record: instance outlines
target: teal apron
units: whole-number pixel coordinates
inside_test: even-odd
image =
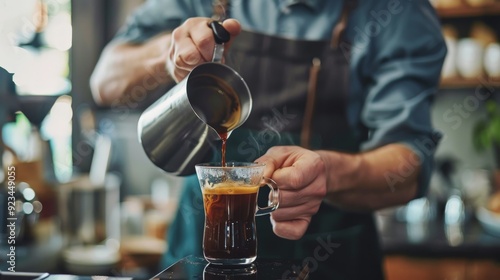
[[[346,152],[357,152],[360,144],[367,136],[367,131],[362,127],[350,127],[347,121],[349,57],[338,48],[333,48],[330,41],[303,41],[291,40],[244,31],[234,41],[225,62],[240,73],[249,86],[254,101],[251,115],[244,125],[233,132],[227,142],[227,160],[251,162],[266,152],[268,148],[277,145],[300,145],[301,133],[306,127],[310,132],[309,149],[327,149]],[[257,217],[258,258],[293,259],[308,263],[313,279],[383,279],[381,254],[372,213],[356,213],[343,211],[327,203],[322,203],[318,213],[313,216],[307,231],[301,239],[294,242],[275,236],[268,216]],[[167,235],[168,249],[161,263],[163,269],[189,254],[202,256],[202,245],[204,214],[200,187],[195,175],[186,178],[180,199],[178,211]],[[304,123],[305,108],[310,101],[311,86],[315,86],[314,111],[310,123]],[[310,67],[314,58],[321,62],[321,71],[311,80]],[[266,195],[260,195],[259,204],[266,205]],[[214,148],[216,160],[220,153],[220,145]]]

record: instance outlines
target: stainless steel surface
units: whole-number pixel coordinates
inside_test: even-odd
[[[65,245],[90,245],[99,244],[108,240],[119,240],[120,232],[120,224],[119,201],[121,178],[109,172],[103,185],[93,185],[88,176],[82,176],[59,186],[58,195],[58,200],[59,216],[61,224],[61,228],[64,239]]]
[[[222,44],[216,44],[214,48],[213,56],[212,61],[213,62],[219,62],[219,64],[222,60],[224,49],[224,45]]]
[[[0,271],[0,279],[11,280],[39,280],[47,278],[50,275],[47,273],[43,273],[23,272],[14,272]]]
[[[138,131],[139,139],[147,156],[154,164],[168,173],[179,176],[194,174],[194,165],[208,160],[209,152],[219,138],[218,134],[204,122],[200,117],[211,115],[215,112],[205,111],[195,111],[190,100],[198,100],[206,97],[200,95],[200,90],[195,92],[188,90],[196,83],[196,87],[200,88],[200,79],[207,87],[211,87],[217,81],[223,81],[227,87],[233,90],[236,94],[241,106],[241,114],[238,124],[233,129],[245,122],[252,109],[252,101],[249,89],[245,82],[239,74],[228,66],[219,63],[209,62],[200,65],[193,69],[189,75],[143,112],[138,123]],[[209,107],[202,110],[215,110]],[[204,79],[198,78],[205,75]]]

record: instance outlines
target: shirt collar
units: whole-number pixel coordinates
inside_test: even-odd
[[[278,0],[279,5],[281,12],[285,12],[289,10],[291,6],[296,5],[304,5],[310,8],[314,11],[318,11],[321,9],[321,5],[320,0]]]

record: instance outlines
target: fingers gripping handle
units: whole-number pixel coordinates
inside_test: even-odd
[[[212,29],[214,37],[216,43],[214,49],[213,55],[212,62],[221,62],[224,50],[224,43],[228,42],[230,39],[230,33],[224,28],[220,22],[216,21],[211,21],[208,26]]]
[[[261,187],[266,186],[268,186],[271,190],[269,196],[269,205],[265,207],[261,207],[257,206],[258,210],[257,208],[256,216],[264,215],[274,211],[275,210],[279,207],[280,195],[278,187],[275,181],[269,178],[262,178]]]
[[[224,28],[220,22],[216,21],[211,21],[209,24],[209,25],[213,32],[214,36],[214,38],[217,44],[222,44],[228,42],[230,39],[230,33]]]

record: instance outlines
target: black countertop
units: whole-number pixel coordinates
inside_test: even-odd
[[[309,279],[309,272],[307,264],[304,266],[299,262],[279,260],[257,259],[252,265],[233,268],[210,265],[203,257],[188,256],[182,259],[173,265],[157,274],[151,279],[158,280],[165,280],[169,279],[176,280],[196,280],[200,279],[205,280],[225,280],[236,279],[240,280],[279,279],[288,280],[286,279],[302,280]]]
[[[257,259],[252,265],[233,267],[225,267],[210,265],[203,257],[189,256],[180,260],[171,266],[162,271],[148,279],[155,280],[233,280],[267,280],[271,279],[290,280],[310,280],[309,267],[306,263],[297,261],[283,260]],[[129,280],[133,277],[103,276],[91,276],[60,274],[38,273],[18,273],[4,272],[0,271],[0,279],[5,280],[94,280],[98,279],[113,280]]]
[[[433,257],[476,258],[485,258],[500,259],[500,235],[495,235],[490,233],[483,228],[474,216],[470,217],[462,226],[453,227],[445,225],[442,219],[436,219],[423,223],[419,223],[415,224],[397,221],[393,215],[388,217],[382,217],[383,221],[379,225],[379,230],[382,249],[385,255],[397,254],[401,255],[425,257]]]

